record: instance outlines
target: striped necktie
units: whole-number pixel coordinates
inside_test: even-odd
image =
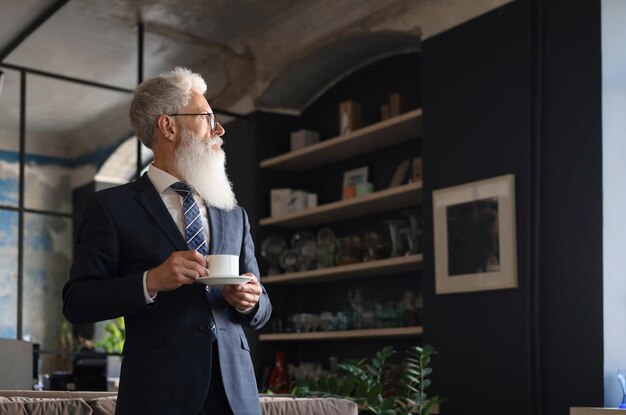
[[[208,254],[208,250],[199,207],[193,198],[191,186],[185,183],[180,182],[176,182],[169,187],[173,188],[183,199],[183,208],[185,220],[185,238],[189,249],[196,250],[200,253],[205,256]]]

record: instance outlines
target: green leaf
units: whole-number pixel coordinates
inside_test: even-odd
[[[295,396],[298,397],[302,397],[309,396],[311,392],[308,387],[304,386],[297,386],[293,388],[291,393]]]
[[[420,378],[416,376],[410,375],[406,375],[406,378],[413,383],[415,383],[419,384],[420,382]]]
[[[367,391],[367,397],[368,401],[373,402],[374,402],[379,399],[381,399],[381,395],[382,389],[380,384],[379,384]]]
[[[416,376],[420,376],[420,371],[412,368],[406,368],[405,371],[405,373],[410,374]]]
[[[355,386],[356,386],[357,380],[351,377],[346,380],[341,388],[340,395],[345,396],[350,396],[354,390]]]
[[[391,410],[394,408],[395,402],[396,401],[395,398],[391,398],[383,400],[381,407],[382,410],[385,411]]]
[[[355,393],[357,397],[361,397],[364,398],[367,396],[368,388],[368,384],[366,381],[362,381],[357,384],[356,391]]]
[[[336,377],[333,376],[328,379],[328,391],[332,394],[338,394],[339,392],[339,385]]]
[[[318,380],[319,390],[322,391],[327,392],[329,391],[328,380],[327,378],[321,377]]]

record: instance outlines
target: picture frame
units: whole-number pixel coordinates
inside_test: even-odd
[[[360,183],[366,183],[368,180],[368,176],[369,170],[368,166],[365,166],[346,171],[343,176],[343,189],[351,185],[356,185]]]
[[[433,191],[433,208],[436,294],[445,294],[515,288],[518,286],[517,270],[516,218],[515,211],[515,184],[514,175],[510,174]]]

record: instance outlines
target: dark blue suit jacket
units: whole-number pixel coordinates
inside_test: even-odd
[[[188,249],[183,237],[149,178],[145,175],[135,182],[98,192],[90,196],[79,227],[74,262],[70,271],[70,278],[63,290],[64,313],[68,320],[77,324],[125,317],[126,339],[116,414],[197,414],[204,401],[208,388],[211,370],[211,339],[208,327],[212,315],[218,330],[218,344],[220,364],[226,395],[235,414],[260,414],[257,387],[248,344],[241,326],[259,329],[269,320],[271,305],[265,289],[255,310],[250,315],[242,315],[223,300],[220,287],[208,292],[203,284],[186,285],[172,291],[159,293],[152,304],[146,304],[143,291],[143,272],[161,264],[175,251]],[[240,206],[230,211],[209,208],[210,237],[209,253],[240,255],[240,273],[250,272],[257,276],[259,272],[246,213]]]

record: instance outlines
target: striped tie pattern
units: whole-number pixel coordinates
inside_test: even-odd
[[[185,238],[189,249],[196,250],[201,254],[206,256],[208,252],[207,244],[203,228],[201,214],[199,208],[192,195],[192,189],[188,184],[180,182],[176,182],[169,187],[173,188],[183,199],[183,208],[185,220]]]

